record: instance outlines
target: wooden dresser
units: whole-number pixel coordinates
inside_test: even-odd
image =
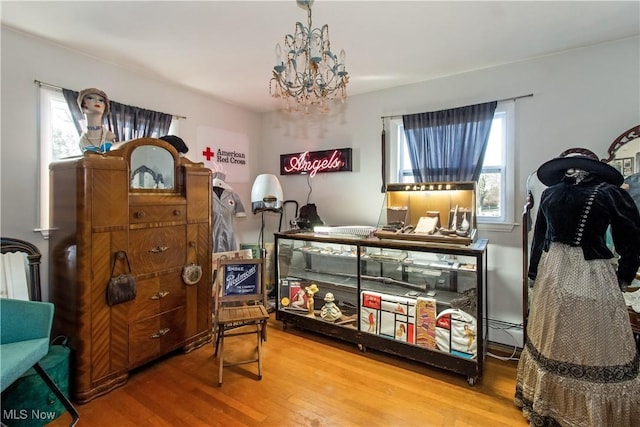
[[[103,155],[88,153],[81,157],[54,162],[50,167],[51,209],[50,261],[50,299],[56,306],[53,336],[66,335],[72,354],[70,387],[73,400],[85,403],[125,383],[131,370],[179,348],[188,352],[211,340],[211,254],[212,250],[211,171],[200,164],[179,156],[173,146],[161,140],[144,138],[128,142],[121,148]],[[109,307],[106,302],[106,292],[115,256],[120,251],[126,252],[137,281],[137,296],[134,300]],[[182,268],[192,263],[202,265],[202,278],[194,285],[186,285],[182,278]],[[125,272],[126,263],[118,261],[116,274]]]

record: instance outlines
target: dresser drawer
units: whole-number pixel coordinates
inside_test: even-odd
[[[129,358],[130,368],[137,366],[161,355],[178,347],[185,341],[186,335],[185,307],[182,306],[172,310],[141,321],[131,323],[129,326],[129,343],[130,347]]]
[[[186,205],[132,205],[130,208],[130,224],[139,224],[161,222],[182,222],[186,221]]]
[[[138,321],[173,309],[186,304],[186,286],[183,282],[179,272],[158,276],[151,278],[138,281],[137,286],[137,295],[133,307],[130,311],[131,320]]]
[[[133,274],[136,275],[162,271],[177,267],[181,267],[185,265],[186,243],[186,226],[181,225],[178,226],[135,229],[130,231],[130,236],[129,257]]]

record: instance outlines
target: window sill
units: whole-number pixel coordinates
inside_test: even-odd
[[[50,233],[52,229],[46,228],[38,228],[34,229],[34,232],[40,232],[44,240],[48,240],[49,238]]]
[[[478,230],[482,231],[495,232],[512,232],[515,227],[521,225],[517,223],[478,223]]]

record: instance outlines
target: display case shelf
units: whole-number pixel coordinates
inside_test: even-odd
[[[324,334],[356,344],[361,350],[376,349],[465,375],[472,386],[482,375],[487,327],[484,321],[486,304],[486,258],[488,241],[482,238],[468,244],[445,244],[437,242],[404,241],[369,238],[334,237],[309,233],[275,233],[277,288],[276,317],[286,328],[290,325]]]

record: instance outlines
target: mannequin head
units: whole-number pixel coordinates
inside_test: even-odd
[[[83,113],[88,114],[98,114],[102,116],[107,116],[110,112],[110,102],[105,92],[95,88],[88,88],[80,91],[77,100],[78,105]]]

